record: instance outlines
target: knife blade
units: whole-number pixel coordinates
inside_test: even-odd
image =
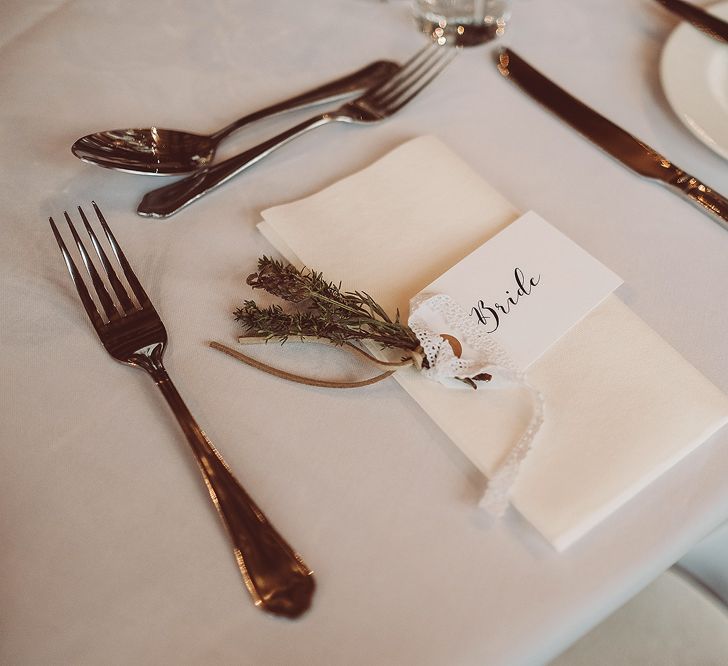
[[[724,43],[728,43],[728,23],[709,13],[700,7],[681,0],[656,0],[667,9],[678,15],[709,36]]]
[[[515,83],[531,96],[617,160],[637,174],[656,181],[685,197],[723,227],[728,230],[728,200],[724,197],[681,169],[655,150],[575,98],[543,75],[510,49],[504,49],[499,53],[498,68],[501,74]]]

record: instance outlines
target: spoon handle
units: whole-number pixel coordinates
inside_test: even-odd
[[[327,102],[333,102],[344,99],[354,93],[368,89],[375,84],[392,76],[400,67],[397,63],[386,60],[379,60],[345,76],[280,102],[246,115],[211,135],[213,141],[218,142],[232,133],[245,126],[258,120],[292,110]]]
[[[144,195],[137,209],[139,216],[162,218],[172,215],[254,164],[281,146],[295,138],[311,130],[334,120],[335,116],[324,113],[307,120],[242,153],[210,167],[206,167],[188,176],[168,185],[152,190]]]

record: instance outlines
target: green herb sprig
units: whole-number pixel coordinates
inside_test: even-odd
[[[307,269],[299,270],[293,266],[268,257],[259,258],[257,271],[247,277],[247,284],[256,289],[262,289],[271,294],[298,306],[298,311],[288,312],[278,305],[261,308],[252,300],[246,300],[241,308],[235,310],[235,319],[241,323],[249,335],[279,340],[282,344],[290,337],[304,338],[309,337],[323,338],[336,345],[371,340],[385,348],[413,351],[419,348],[419,342],[412,330],[400,321],[399,310],[393,320],[367,292],[342,292],[341,285],[325,280],[321,273]]]

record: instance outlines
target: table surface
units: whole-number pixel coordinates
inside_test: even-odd
[[[103,170],[79,162],[68,151],[73,139],[96,129],[154,125],[212,131],[237,116],[378,58],[404,59],[422,44],[405,3],[352,0],[247,2],[131,1],[0,0],[0,135],[2,139],[1,349],[0,490],[0,662],[98,664],[533,664],[548,660],[644,586],[728,516],[728,432],[718,434],[564,554],[558,554],[512,511],[498,525],[487,522],[474,507],[485,481],[394,381],[356,392],[337,393],[285,383],[236,363],[206,346],[208,339],[233,340],[237,331],[230,312],[249,295],[243,279],[269,246],[254,228],[263,208],[307,195],[369,164],[403,141],[424,134],[436,134],[520,209],[535,209],[626,280],[619,296],[718,386],[728,392],[724,287],[728,282],[728,233],[688,204],[622,168],[501,78],[494,68],[494,44],[466,51],[410,108],[377,127],[331,126],[299,139],[227,186],[168,221],[143,220],[133,213],[142,193],[164,181]],[[277,526],[317,572],[318,588],[312,611],[295,623],[260,614],[247,600],[227,542],[174,421],[144,373],[112,364],[87,323],[47,225],[48,216],[93,199],[100,203],[169,330],[168,369],[203,427]],[[657,75],[661,48],[677,21],[654,2],[515,0],[512,24],[504,41],[566,88],[715,188],[728,193],[727,166],[682,126],[665,101]],[[223,152],[229,155],[307,116],[304,112],[243,131]]]

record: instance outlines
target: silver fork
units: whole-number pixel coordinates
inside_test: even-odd
[[[296,618],[309,607],[315,585],[312,572],[278,533],[232,474],[226,463],[194,419],[173,384],[162,363],[167,336],[164,325],[125,257],[96,203],[91,202],[112,251],[131,289],[131,295],[119,278],[110,260],[81,207],[78,211],[117,300],[112,299],[67,212],[64,215],[104,314],[100,314],[78,269],[52,217],[49,221],[83,305],[102,343],[111,356],[121,362],[147,371],[163,394],[178,420],[195,456],[212,501],[226,527],[232,542],[235,557],[244,582],[256,605],[273,614]]]
[[[137,213],[143,216],[161,218],[170,216],[229,180],[289,141],[315,128],[333,122],[366,123],[379,122],[399,111],[429,84],[452,60],[458,50],[435,43],[420,50],[392,76],[371,88],[361,96],[334,111],[317,115],[270,139],[238,155],[212,166],[206,167],[178,181],[151,191],[144,196],[137,209]]]

